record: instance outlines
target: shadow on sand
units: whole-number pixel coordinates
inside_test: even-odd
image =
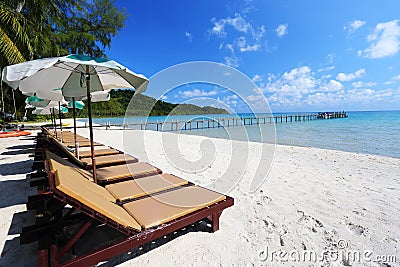
[[[24,178],[24,174],[30,173],[33,160],[29,159],[24,160],[23,154],[30,154],[35,145],[29,144],[26,145],[18,145],[7,147],[7,151],[1,152],[0,163],[0,176],[2,176],[0,183],[0,209],[13,209],[18,210],[27,202],[28,196],[35,193],[35,188],[30,188],[28,179]],[[14,213],[12,219],[8,217],[4,224],[10,223],[7,235],[1,255],[0,260],[0,266],[33,266],[37,264],[36,259],[36,243],[25,246],[21,246],[19,236],[23,227],[34,223],[35,215],[31,210],[18,213]],[[1,159],[6,159],[9,163],[3,163]],[[10,163],[10,158],[15,161]],[[8,157],[10,156],[18,156],[16,157]]]
[[[35,147],[35,145],[33,144],[26,144],[24,145],[17,145],[9,147],[8,147],[5,149],[12,150],[28,149],[31,149]]]
[[[36,255],[37,247],[37,243],[33,243],[26,245],[20,245],[20,240],[19,236],[15,236],[13,239],[6,240],[0,259],[0,266],[37,266],[37,258],[33,255]],[[21,232],[22,226],[30,225],[34,223],[35,215],[33,211],[27,211],[23,212],[14,214],[8,233],[8,235],[19,235]]]
[[[29,181],[26,179],[22,180],[12,180],[0,181],[0,208],[5,208],[16,205],[25,204],[28,198],[28,191],[32,194],[35,192],[29,186]]]
[[[31,168],[33,161],[34,160],[29,159],[27,160],[9,163],[3,163],[0,161],[1,166],[0,171],[0,175],[5,176],[9,175],[22,174],[26,174],[32,171]]]
[[[114,257],[103,263],[98,265],[99,266],[106,267],[118,265],[130,260],[138,257],[162,246],[175,239],[192,232],[199,232],[212,233],[211,226],[206,221],[202,220],[186,227],[147,243],[139,247],[133,248],[130,250]],[[100,236],[108,241],[113,240],[113,236],[114,234],[114,239],[123,237],[120,233],[114,230],[107,229],[108,235],[106,234],[96,235],[96,238],[91,237],[88,242],[85,242],[85,246],[93,247],[95,243],[99,241]]]

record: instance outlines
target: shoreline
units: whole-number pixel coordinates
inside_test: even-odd
[[[373,153],[369,153],[356,151],[340,150],[341,149],[326,148],[314,146],[310,146],[298,144],[293,144],[275,143],[275,145],[280,146],[291,146],[305,148],[315,148],[319,149],[336,151],[352,153],[363,155],[369,155],[385,157],[397,159],[400,159],[400,157],[393,156],[389,155]],[[162,133],[169,133],[180,134],[188,136],[199,136],[209,138],[225,140],[230,140],[222,137],[209,137],[204,135],[188,134],[184,131],[180,132],[170,131],[166,131]],[[73,119],[67,118],[69,119],[63,119],[63,123],[69,123],[67,127],[73,127],[73,123]],[[86,122],[78,121],[78,119],[87,120],[87,118],[77,118],[77,126],[84,127]],[[51,121],[47,121],[49,122],[45,122],[25,124],[26,126],[30,125],[39,126],[44,124],[51,123]],[[269,143],[264,143],[256,141],[243,141],[241,142],[246,142],[262,144],[267,144],[274,145]],[[110,131],[115,131],[124,130],[114,126],[112,126]],[[102,126],[102,124],[94,123],[92,125],[98,126]],[[128,131],[142,131],[137,129],[127,130]],[[66,129],[71,131],[74,129]],[[146,130],[149,131],[155,131],[153,130]],[[234,140],[236,141],[240,141],[242,140]],[[104,127],[105,129],[105,124]]]

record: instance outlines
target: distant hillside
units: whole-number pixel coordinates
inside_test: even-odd
[[[174,104],[160,100],[158,101],[154,98],[141,94],[134,97],[132,101],[132,105],[130,106],[129,115],[134,116],[144,116],[148,115],[153,116],[161,116],[170,114],[173,115],[200,114],[228,114],[227,110],[220,108],[216,108],[208,106],[202,107],[190,104]],[[134,90],[111,90],[111,97],[110,101],[93,103],[92,108],[93,116],[100,117],[124,116],[127,108],[134,94]],[[77,116],[83,117],[87,117],[87,109],[85,108],[82,110],[77,112]],[[68,113],[69,118],[72,114],[72,112]],[[151,110],[150,114],[147,113]]]

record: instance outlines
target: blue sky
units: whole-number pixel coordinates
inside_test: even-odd
[[[181,63],[198,60],[224,63],[237,69],[252,79],[262,92],[274,112],[298,111],[353,110],[379,110],[400,109],[400,2],[396,0],[376,1],[369,0],[357,1],[322,1],[318,0],[290,1],[286,0],[274,1],[259,0],[237,1],[214,0],[190,1],[157,1],[153,0],[141,1],[117,0],[117,5],[126,9],[129,15],[124,29],[113,40],[111,49],[107,53],[110,58],[117,60],[136,72],[145,74],[148,78],[165,68]],[[192,98],[208,97],[222,101],[238,112],[242,111],[241,106],[228,91],[213,85],[191,84],[177,89],[163,97],[170,102],[180,103]],[[257,101],[257,96],[249,94],[243,98],[247,101]],[[146,95],[157,96],[148,90]]]

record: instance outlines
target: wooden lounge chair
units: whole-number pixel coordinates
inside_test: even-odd
[[[47,136],[50,136],[59,140],[60,142],[61,138],[65,146],[73,148],[75,147],[75,142],[74,138],[73,133],[69,131],[65,131],[61,132],[57,131],[57,135],[46,127],[41,127],[43,133]],[[90,139],[84,137],[79,135],[77,135],[77,142],[80,148],[81,147],[89,147],[91,146]],[[100,143],[94,142],[94,146],[102,146],[102,144]],[[61,136],[62,134],[62,139]]]
[[[174,188],[178,186],[183,186],[188,184],[188,181],[175,176],[170,174],[156,174],[158,175],[148,176],[132,180],[115,183],[104,186],[115,198],[117,202],[121,203],[148,195],[156,193]]]
[[[122,181],[135,179],[147,176],[157,175],[163,173],[160,169],[155,167],[148,163],[144,162],[136,162],[132,163],[105,167],[97,169],[97,182],[100,184],[108,184]],[[49,151],[45,151],[45,160],[52,160],[53,165],[62,166],[68,166],[73,168],[89,180],[93,182],[92,178],[92,174],[90,170],[81,169],[73,163],[64,159]]]
[[[53,148],[52,151],[58,151],[60,155],[67,158],[76,165],[82,168],[87,169],[92,169],[92,162],[91,157],[84,158],[78,159],[72,151],[62,143],[53,137],[49,136],[48,138]],[[96,167],[100,168],[102,167],[114,165],[125,164],[138,162],[138,159],[130,155],[119,152],[119,154],[104,155],[100,156],[96,156],[96,163]],[[96,151],[95,154],[96,155]]]
[[[56,163],[50,159],[46,167],[48,174],[51,192],[45,195],[50,199],[45,203],[57,202],[60,206],[64,207],[64,211],[53,212],[50,204],[40,208],[43,214],[55,214],[35,225],[23,228],[20,237],[21,244],[38,241],[38,266],[92,266],[131,249],[154,240],[200,220],[209,219],[212,223],[212,231],[217,231],[219,227],[219,217],[224,209],[233,205],[234,200],[230,197],[215,192],[201,187],[187,184],[181,185],[180,180],[165,177],[170,184],[169,189],[173,186],[173,190],[165,190],[165,182],[155,181],[163,177],[148,177],[142,179],[152,179],[153,188],[157,193],[153,195],[140,193],[142,197],[131,200],[119,205],[117,199],[113,194],[129,195],[129,192],[123,192],[117,188],[117,184],[104,188],[89,181],[73,168]],[[122,235],[118,240],[87,252],[80,253],[72,248],[85,240],[80,238],[85,234],[94,234],[105,227],[115,229]],[[153,184],[160,184],[158,188]],[[109,191],[110,187],[115,189]],[[126,184],[121,185],[127,188]],[[128,188],[133,188],[131,184]],[[37,218],[41,217],[38,213]]]

